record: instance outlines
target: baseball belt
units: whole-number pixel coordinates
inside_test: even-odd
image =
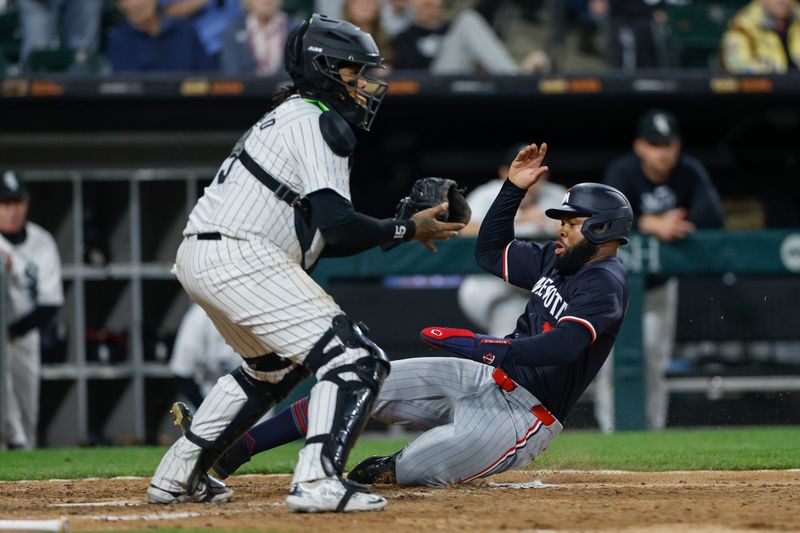
[[[498,367],[493,371],[492,376],[497,385],[503,390],[507,392],[512,392],[518,388],[519,386],[505,371]],[[552,425],[557,419],[541,404],[535,404],[530,410],[541,422],[548,426]]]

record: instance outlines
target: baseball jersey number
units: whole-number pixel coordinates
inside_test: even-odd
[[[235,145],[231,153],[224,163],[217,176],[217,183],[222,185],[229,174],[233,165],[236,161],[243,150],[247,139],[250,135],[252,131],[252,128],[245,132]]]

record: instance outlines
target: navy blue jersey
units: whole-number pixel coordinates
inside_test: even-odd
[[[531,297],[513,332],[506,337],[515,340],[501,366],[515,381],[529,390],[558,418],[563,420],[596,375],[608,356],[619,332],[627,308],[628,296],[625,269],[616,256],[587,264],[573,275],[563,276],[555,267],[555,243],[538,244],[513,239],[513,217],[526,192],[507,181],[483,222],[476,246],[476,258],[483,268],[510,283],[531,290]]]

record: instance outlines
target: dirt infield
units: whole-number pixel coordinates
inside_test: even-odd
[[[162,527],[245,529],[267,531],[315,531],[345,533],[368,531],[376,533],[439,531],[553,530],[560,531],[695,531],[800,530],[800,471],[636,473],[579,471],[565,472],[531,470],[508,473],[470,484],[440,489],[379,486],[376,491],[390,499],[386,510],[380,513],[303,515],[289,513],[282,504],[289,482],[289,476],[244,476],[232,478],[229,484],[236,490],[235,500],[227,504],[188,504],[164,507],[145,504],[144,494],[149,480],[140,478],[0,483],[0,519],[43,519],[68,517],[72,531],[145,529]]]

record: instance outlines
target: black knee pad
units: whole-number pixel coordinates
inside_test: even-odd
[[[305,360],[305,364],[311,371],[316,372],[323,366],[343,353],[346,348],[365,348],[374,359],[384,361],[386,368],[386,372],[388,376],[389,360],[384,351],[368,338],[364,332],[365,326],[356,322],[351,318],[343,314],[335,316],[332,320],[332,325],[313,346]],[[341,345],[333,347],[327,350],[325,348],[335,336],[340,340]]]
[[[340,345],[325,351],[325,347],[335,335],[345,347],[366,349],[367,355],[352,363],[334,367],[319,379],[322,381],[329,381],[337,385],[337,391],[334,421],[329,434],[313,436],[306,440],[306,444],[322,443],[322,463],[327,475],[341,475],[351,448],[362,431],[371,412],[373,404],[383,382],[390,370],[389,360],[383,350],[367,337],[352,319],[342,314],[334,318],[332,327],[318,342],[306,360],[308,367],[315,371],[342,354],[346,350]],[[356,374],[356,379],[344,379],[343,375],[350,373]]]
[[[226,450],[265,413],[274,405],[287,396],[290,391],[303,379],[309,374],[303,366],[297,366],[276,383],[259,381],[248,374],[243,367],[239,367],[230,373],[247,396],[245,403],[235,417],[230,421],[217,438],[212,441],[204,439],[196,435],[189,430],[185,435],[188,440],[201,448],[197,463],[189,483],[189,493],[193,492],[201,478]]]

